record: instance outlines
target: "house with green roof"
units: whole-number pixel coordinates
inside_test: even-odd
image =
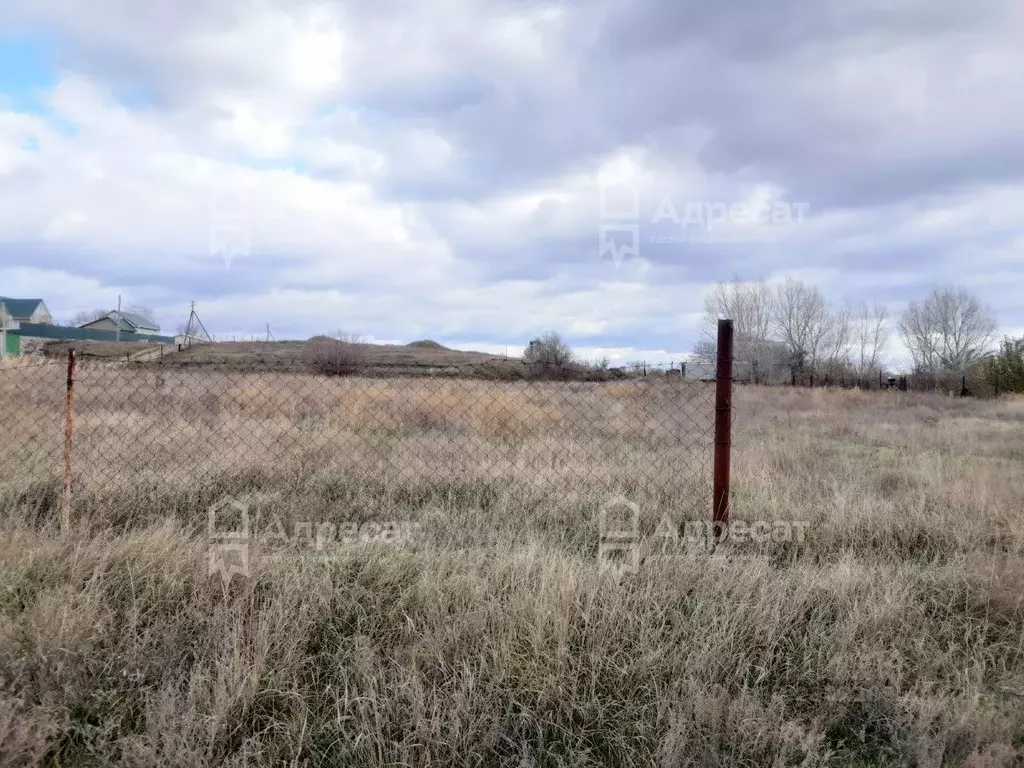
[[[52,316],[45,303],[42,299],[29,299],[0,296],[0,357],[16,357],[22,353],[22,335],[20,331],[22,323],[33,323],[39,326],[52,326]]]
[[[42,299],[16,299],[0,297],[0,357],[16,357],[37,348],[48,341],[146,342],[160,344],[174,344],[174,338],[159,336],[159,328],[156,323],[136,313],[111,312],[96,320],[76,328],[54,325],[48,309]]]
[[[152,335],[159,334],[160,329],[158,324],[139,314],[128,312],[111,311],[102,317],[87,323],[78,326],[80,329],[117,332],[124,334],[135,334]]]
[[[0,295],[0,304],[11,319],[16,322],[21,322],[45,324],[52,324],[53,320],[52,316],[43,300],[34,298],[30,299],[6,297]]]

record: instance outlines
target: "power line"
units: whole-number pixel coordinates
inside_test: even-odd
[[[190,315],[185,330],[185,344],[190,346],[193,338],[209,342],[213,340],[195,309],[195,302],[192,301],[190,307]]]

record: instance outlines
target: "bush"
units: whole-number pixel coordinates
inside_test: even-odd
[[[571,349],[556,332],[548,332],[542,336],[531,340],[523,354],[523,358],[527,363],[554,366],[567,366],[573,362],[573,354]]]
[[[530,367],[532,375],[545,378],[566,378],[573,374],[578,367],[574,363],[574,357],[570,347],[557,333],[550,331],[541,336],[530,341],[523,353],[523,360]]]
[[[362,339],[357,335],[339,332],[326,336],[315,336],[307,342],[309,349],[308,358],[311,365],[317,373],[329,376],[349,375],[356,372],[365,360],[366,356]]]
[[[1017,393],[1024,392],[1024,336],[1015,339],[1007,337],[1001,344],[999,353],[985,360],[984,365],[985,378],[996,393]]]

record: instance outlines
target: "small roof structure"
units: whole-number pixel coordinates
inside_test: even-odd
[[[102,320],[109,319],[119,326],[122,332],[150,334],[159,333],[159,326],[153,321],[139,314],[127,312],[119,312],[115,310],[96,320],[84,324],[78,327],[87,328]]]
[[[131,330],[138,332],[159,332],[159,326],[153,321],[139,314],[127,312],[120,312],[122,328],[126,322]],[[116,318],[118,314],[116,311],[112,313]]]
[[[46,311],[45,303],[42,298],[22,299],[0,296],[0,302],[6,310],[8,315],[14,319],[28,321],[35,315],[40,306]]]

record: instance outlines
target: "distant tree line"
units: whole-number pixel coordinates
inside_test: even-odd
[[[913,302],[893,321],[884,302],[829,304],[817,286],[791,278],[773,288],[763,281],[746,282],[738,278],[718,284],[705,298],[703,331],[694,351],[699,362],[715,362],[717,320],[730,317],[734,324],[734,356],[739,378],[767,384],[800,383],[876,386],[889,381],[887,351],[894,334],[898,334],[910,355],[913,389],[969,390],[973,394],[1024,392],[1024,339],[1005,339],[996,351],[993,346],[997,325],[994,313],[963,288],[935,288],[922,300]],[[557,332],[549,331],[531,340],[522,353],[523,368],[507,366],[493,373],[509,377],[566,380],[602,379],[647,373],[647,365],[639,361],[622,368],[612,368],[607,358],[592,362],[581,361]],[[357,373],[365,364],[367,347],[358,335],[338,332],[309,339],[309,360],[315,370],[328,376]]]
[[[998,351],[984,359],[983,366],[986,380],[997,394],[1006,393],[1024,393],[1024,336],[1017,338],[1005,338],[1001,343]]]
[[[734,358],[748,368],[750,378],[760,383],[782,382],[796,374],[847,375],[852,378],[876,376],[884,368],[886,350],[892,332],[888,309],[880,302],[831,306],[816,286],[791,278],[773,289],[763,281],[746,282],[736,278],[729,282],[719,283],[705,299],[703,334],[695,349],[696,358],[711,363],[716,355],[716,331],[718,318],[732,318],[734,325]]]
[[[886,371],[888,347],[894,334],[898,334],[910,356],[911,374],[920,385],[959,389],[968,380],[1004,392],[1024,384],[1021,359],[1024,354],[1024,340],[1006,339],[998,351],[992,350],[998,324],[993,312],[966,289],[954,287],[934,288],[924,299],[911,302],[903,313],[893,320],[884,302],[830,304],[815,285],[790,278],[773,288],[763,281],[746,282],[737,278],[717,285],[705,299],[702,336],[695,348],[696,357],[709,363],[715,359],[717,319],[726,318],[734,320],[734,360],[747,366],[746,376],[760,383],[778,383],[798,377],[837,382],[875,381]]]

